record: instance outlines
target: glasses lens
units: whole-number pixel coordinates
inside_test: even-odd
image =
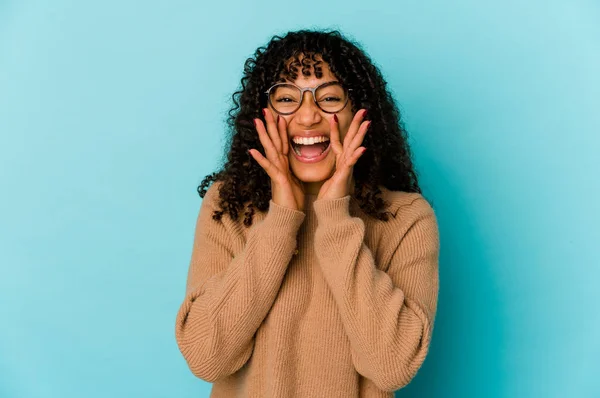
[[[275,86],[270,93],[270,100],[272,105],[276,111],[283,113],[291,113],[295,111],[299,106],[301,98],[301,91],[296,87],[292,85],[284,84]]]
[[[270,100],[271,104],[276,111],[282,113],[293,113],[299,108],[302,97],[302,91],[297,87],[290,84],[278,84],[271,89],[270,94]],[[341,111],[345,106],[348,99],[348,92],[338,83],[326,84],[318,88],[315,92],[315,97],[319,107],[323,110],[327,112],[333,113]]]
[[[345,107],[347,100],[348,96],[346,90],[338,83],[334,83],[320,87],[316,90],[315,95],[318,104],[324,111],[333,113],[341,111]]]

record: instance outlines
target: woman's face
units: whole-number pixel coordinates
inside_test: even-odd
[[[330,138],[330,122],[334,115],[324,112],[316,105],[310,92],[305,92],[301,107],[291,115],[279,115],[287,121],[287,132],[290,145],[288,156],[291,170],[296,177],[304,183],[305,193],[318,194],[319,188],[335,172],[335,153],[329,148],[324,158],[316,162],[309,163],[303,161],[295,155],[292,145],[292,137],[318,134]],[[300,73],[296,80],[291,82],[302,88],[309,87],[314,87],[327,82],[339,80],[331,72],[327,64],[322,63],[322,78],[317,78],[313,72],[310,76],[304,76]],[[340,135],[340,140],[342,144],[353,117],[351,101],[349,99],[347,105],[337,113]],[[277,114],[269,104],[270,109],[276,118]]]

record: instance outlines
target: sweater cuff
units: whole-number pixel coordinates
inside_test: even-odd
[[[334,199],[320,199],[313,202],[313,207],[319,224],[324,223],[342,221],[351,217],[349,211],[350,195],[343,196],[345,197]]]
[[[305,218],[305,213],[299,210],[294,209],[278,205],[271,199],[269,203],[269,208],[264,220],[263,223],[267,224],[271,227],[276,228],[281,228],[290,229],[296,231],[300,228]]]

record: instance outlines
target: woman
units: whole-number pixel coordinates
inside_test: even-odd
[[[436,216],[420,190],[400,116],[382,76],[364,52],[338,32],[302,31],[275,37],[246,62],[240,90],[234,94],[234,107],[230,113],[231,140],[226,163],[220,172],[207,176],[197,189],[203,199],[197,221],[185,298],[176,317],[176,337],[178,346],[194,375],[214,383],[210,397],[392,397],[394,391],[408,384],[423,363],[430,344],[437,303],[439,240]]]

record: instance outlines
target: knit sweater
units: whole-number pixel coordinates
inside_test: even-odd
[[[383,198],[391,205],[386,209],[396,215],[386,222],[370,216],[359,208],[359,202],[350,195],[336,199],[317,199],[317,195],[306,195],[305,211],[283,207],[270,200],[268,211],[255,213],[252,227],[245,227],[240,220],[234,221],[225,213],[220,221],[212,220],[212,212],[218,209],[218,188],[222,182],[215,182],[208,190],[202,202],[197,219],[185,296],[177,314],[175,335],[178,346],[193,375],[213,384],[210,397],[215,398],[248,397],[306,397],[310,398],[393,397],[393,392],[409,383],[423,363],[429,349],[436,311],[439,286],[439,235],[435,212],[421,194],[387,190],[382,186]]]

